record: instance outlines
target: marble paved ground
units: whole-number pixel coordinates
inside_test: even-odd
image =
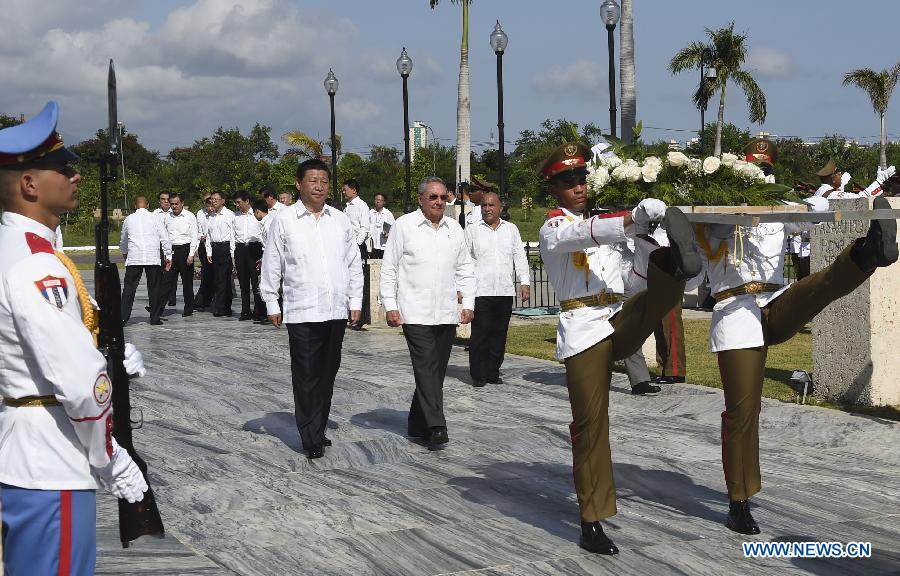
[[[322,460],[307,461],[294,426],[286,330],[202,314],[184,320],[177,311],[163,327],[148,326],[143,285],[125,336],[143,351],[149,374],[133,383],[133,397],[146,422],[134,438],[148,465],[169,535],[164,541],[147,540],[126,551],[115,542],[114,502],[108,495],[99,499],[101,546],[97,573],[122,574],[383,575],[480,574],[900,574],[900,424],[817,408],[764,401],[761,438],[764,489],[753,501],[763,535],[748,538],[731,533],[721,525],[727,507],[720,464],[719,417],[723,402],[720,391],[687,385],[669,386],[656,398],[632,397],[622,375],[616,375],[611,393],[611,433],[619,511],[606,525],[622,553],[613,558],[590,555],[577,547],[578,513],[572,486],[567,396],[560,364],[512,356],[504,364],[504,384],[474,390],[469,384],[464,349],[454,348],[444,390],[451,443],[443,452],[431,452],[403,436],[413,381],[405,342],[398,332],[386,329],[347,333],[328,434],[334,443]],[[874,555],[867,560],[744,559],[740,543],[744,541],[871,541]]]

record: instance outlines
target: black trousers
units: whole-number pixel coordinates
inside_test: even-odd
[[[295,420],[304,448],[309,449],[323,444],[332,398],[335,378],[340,366],[342,344],[346,327],[346,320],[330,320],[332,321],[287,324],[291,362],[292,383],[295,403]]]
[[[123,284],[122,303],[122,315],[123,321],[129,321],[137,287],[140,281],[142,274],[146,273],[151,322],[158,320],[160,316],[160,289],[161,269],[160,265],[127,265]]]
[[[184,314],[191,314],[194,308],[193,277],[194,265],[186,263],[191,249],[189,244],[182,245],[173,245],[173,254],[172,265],[169,271],[163,271],[162,292],[163,297],[160,298],[160,314],[166,302],[166,298],[174,300],[179,276],[181,280],[184,305]]]
[[[195,308],[203,308],[211,306],[214,294],[214,287],[213,268],[207,259],[208,255],[205,246],[205,242],[201,241],[198,250],[197,257],[200,261],[201,267],[200,284],[196,296],[194,304]]]
[[[424,436],[430,427],[447,427],[443,411],[443,384],[456,330],[456,324],[427,325],[403,324],[402,328],[410,353],[416,385],[412,400],[408,417],[408,432],[410,436]]]
[[[216,242],[212,244],[212,261],[214,283],[213,312],[219,314],[231,313],[232,289],[232,274],[233,268],[229,242]]]
[[[384,250],[382,249],[373,249],[370,254],[370,258],[375,259],[383,259]]]
[[[265,315],[265,306],[259,291],[260,272],[256,269],[256,262],[262,258],[262,244],[258,242],[238,243],[235,247],[235,262],[241,294],[241,316],[251,316],[250,301],[251,292],[253,297],[253,306],[252,315],[258,318]]]
[[[504,357],[508,328],[511,315],[513,300],[513,296],[482,296],[475,299],[475,316],[472,323],[469,351],[470,374],[473,380],[486,381],[495,381],[499,378],[500,370]]]

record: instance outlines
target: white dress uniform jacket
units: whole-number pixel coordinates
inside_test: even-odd
[[[95,489],[99,486],[91,472],[91,466],[101,468],[108,465],[111,449],[112,387],[106,373],[106,360],[95,347],[92,336],[82,323],[82,315],[73,277],[53,252],[54,232],[36,221],[7,211],[0,222],[0,320],[0,397],[17,399],[30,396],[56,396],[62,406],[17,407],[0,404],[0,482],[21,488],[47,490]]]
[[[395,219],[393,215],[387,208],[383,208],[380,212],[373,208],[370,211],[370,236],[372,240],[372,244],[374,249],[384,250],[386,246],[390,228],[394,225]],[[389,227],[387,233],[385,230],[385,223]]]
[[[800,233],[813,227],[813,223],[763,223],[753,227],[736,227],[732,225],[704,225],[702,234],[698,236],[704,267],[708,276],[712,295],[728,289],[735,288],[749,282],[758,282],[779,285],[780,289],[768,292],[732,296],[716,303],[713,312],[710,335],[710,350],[714,352],[763,346],[764,342],[760,309],[776,298],[788,288],[784,279],[784,250],[786,234]]]
[[[220,212],[209,212],[206,219],[206,240],[205,240],[207,255],[212,258],[212,243],[217,242],[229,242],[230,246],[230,256],[234,258],[235,245],[234,228],[234,213],[226,207],[222,207]]]
[[[465,232],[469,252],[474,262],[476,282],[476,297],[485,296],[516,296],[515,280],[521,285],[530,286],[530,272],[527,259],[518,228],[510,222],[499,220],[496,230],[480,219],[478,222],[466,227]]]
[[[476,286],[473,263],[468,251],[463,230],[456,221],[444,216],[436,229],[420,209],[397,219],[390,235],[382,263],[380,296],[386,311],[399,311],[404,323],[425,325],[458,324],[457,292],[462,293],[462,309],[473,310]]]
[[[126,266],[137,265],[160,265],[160,259],[159,254],[161,245],[166,259],[171,259],[172,255],[171,242],[159,215],[151,213],[143,207],[136,210],[125,219],[121,231],[120,248],[122,252],[127,254],[126,261]]]
[[[559,300],[565,300],[595,295],[605,292],[624,294],[624,279],[622,275],[621,256],[614,245],[627,240],[623,217],[596,217],[586,218],[562,208],[550,211],[549,217],[540,230],[540,250],[545,269]],[[560,313],[557,331],[557,358],[561,360],[582,352],[612,334],[614,329],[608,320],[622,308],[622,302],[607,306],[584,307]]]
[[[369,236],[370,224],[370,212],[368,206],[362,199],[357,196],[348,202],[344,210],[352,225],[355,235],[355,241],[357,245],[363,245]]]
[[[179,245],[190,244],[189,257],[195,256],[199,245],[199,233],[197,220],[194,214],[186,210],[182,209],[181,213],[177,216],[172,212],[167,213],[164,222],[172,246]]]
[[[279,314],[278,291],[283,282],[283,323],[320,322],[348,318],[348,309],[360,310],[362,303],[363,276],[360,252],[349,219],[338,209],[326,205],[318,219],[301,202],[297,202],[281,211],[271,224],[262,261],[260,288],[261,296],[266,303],[268,315]]]

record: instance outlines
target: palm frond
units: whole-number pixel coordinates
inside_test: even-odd
[[[891,68],[877,72],[869,68],[863,68],[849,71],[844,75],[843,84],[855,86],[866,92],[869,97],[873,107],[878,114],[884,114],[887,108],[889,100],[900,76],[900,61]]]
[[[671,74],[676,74],[686,70],[694,69],[698,69],[704,57],[704,53],[709,51],[710,47],[700,42],[695,41],[677,52],[670,62],[668,68]]]
[[[295,154],[312,158],[317,158],[322,155],[322,145],[319,141],[300,131],[287,131],[282,136],[282,140],[290,147],[287,153]]]
[[[749,118],[751,122],[762,124],[765,120],[767,114],[766,105],[766,99],[765,95],[750,73],[743,70],[737,70],[732,72],[731,77],[745,93],[748,104],[749,114]]]

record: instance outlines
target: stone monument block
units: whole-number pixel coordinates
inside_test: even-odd
[[[371,322],[370,326],[375,327],[387,327],[386,316],[386,312],[380,300],[380,280],[382,260],[378,259],[368,259],[369,271],[369,297]]]
[[[900,355],[895,351],[900,339],[900,263],[886,268],[880,268],[854,292],[826,307],[813,321],[813,378],[815,382],[815,395],[830,401],[870,406],[891,405],[900,404]],[[857,238],[867,234],[870,221],[841,220],[817,225],[811,235],[811,272],[815,273],[833,262],[836,257]],[[871,208],[871,199],[860,198],[830,201],[832,210],[863,210]],[[900,198],[889,198],[892,208],[900,208]]]

